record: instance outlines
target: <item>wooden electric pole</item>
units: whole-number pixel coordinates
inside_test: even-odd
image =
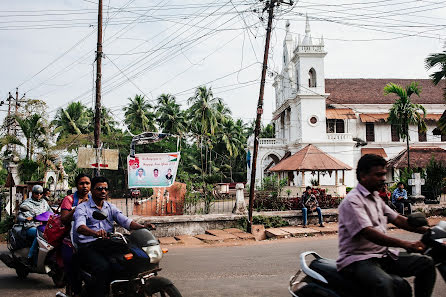
[[[263,103],[265,82],[267,69],[269,50],[271,33],[272,29],[272,23],[274,15],[274,7],[281,4],[283,2],[280,0],[271,0],[266,2],[266,5],[264,9],[268,11],[268,22],[266,32],[266,37],[262,71],[259,96],[256,112],[256,118],[254,134],[254,144],[252,161],[251,172],[250,186],[249,199],[248,222],[248,232],[251,232],[252,226],[252,219],[253,207],[255,188],[255,182],[256,172],[259,141],[260,128],[261,124],[261,116],[263,112]],[[290,3],[285,3],[291,5],[294,3],[291,0]]]
[[[100,149],[100,140],[101,128],[100,124],[101,112],[101,78],[102,74],[101,71],[102,49],[102,4],[103,0],[98,0],[98,32],[97,39],[96,62],[96,72],[97,70],[96,81],[95,113],[94,122],[94,148]],[[98,176],[100,173],[99,160],[97,160],[97,168],[93,171],[95,171],[95,176]],[[95,154],[98,156],[98,153]]]

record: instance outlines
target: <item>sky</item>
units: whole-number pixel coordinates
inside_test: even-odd
[[[196,87],[202,85],[212,87],[215,96],[222,98],[232,111],[234,117],[249,121],[255,117],[263,55],[267,14],[262,12],[263,2],[252,0],[202,0],[198,1],[150,0],[104,0],[104,21],[102,83],[102,102],[119,121],[123,118],[123,108],[130,98],[140,93],[153,103],[161,93],[175,94],[178,102],[185,108]],[[295,2],[293,6],[282,4],[276,11],[271,42],[263,119],[266,123],[271,120],[274,103],[273,75],[281,71],[282,47],[286,22],[290,21],[290,31],[297,39],[297,34],[304,34],[306,13],[309,17],[312,37],[324,37],[327,54],[325,58],[325,78],[428,78],[429,74],[424,66],[424,60],[429,54],[443,51],[446,41],[446,2],[439,0],[378,0],[364,1],[307,0]],[[80,101],[92,108],[94,99],[94,73],[97,26],[97,0],[33,1],[0,1],[0,66],[0,100],[4,100],[18,86],[20,98],[26,92],[25,98],[44,100],[48,105],[50,119],[58,109],[74,101]],[[5,116],[7,108],[4,104],[0,109],[0,118]]]

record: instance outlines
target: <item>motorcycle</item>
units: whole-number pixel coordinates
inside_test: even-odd
[[[301,268],[295,275],[290,278],[288,289],[292,296],[297,297],[349,297],[362,296],[364,293],[362,288],[349,279],[344,278],[337,270],[335,260],[324,258],[312,250],[300,254],[300,262]],[[422,236],[421,241],[425,244],[427,248],[424,254],[430,256],[434,261],[438,270],[446,282],[446,221],[440,221],[437,225],[431,228]],[[408,216],[408,224],[415,227],[428,226],[427,220],[422,213],[414,213]],[[310,255],[314,258],[308,266],[307,259]],[[394,276],[395,280],[408,282],[398,276]]]
[[[8,233],[7,242],[7,246],[10,253],[6,253],[0,254],[0,260],[8,267],[15,269],[17,276],[22,279],[26,278],[29,273],[47,274],[52,278],[53,282],[56,287],[63,287],[65,284],[65,278],[62,261],[55,248],[47,242],[43,236],[44,229],[49,218],[53,213],[48,211],[34,217],[34,221],[40,223],[37,227],[37,235],[36,237],[38,245],[37,261],[34,263],[29,263],[28,258],[28,253],[33,242],[32,238],[27,237],[25,225],[26,218],[24,218],[19,215],[18,219],[18,223],[14,225]],[[27,211],[23,207],[21,207],[21,211]]]
[[[158,276],[158,272],[161,271],[159,264],[165,252],[161,249],[159,240],[146,228],[133,231],[129,234],[123,234],[116,232],[107,234],[106,243],[113,251],[109,257],[112,268],[112,279],[109,285],[109,296],[158,296],[181,297],[181,294],[171,281],[166,278]],[[86,297],[90,287],[95,285],[95,280],[91,273],[91,269],[82,263],[80,273],[83,286],[81,295]],[[101,211],[93,211],[93,217],[97,220],[108,220],[106,214]],[[68,297],[64,293],[58,292],[56,297]],[[100,238],[97,240],[104,240]]]

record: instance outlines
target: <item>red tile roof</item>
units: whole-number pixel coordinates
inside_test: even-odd
[[[337,170],[350,170],[353,168],[348,165],[340,161],[311,144],[310,144],[305,147],[296,153],[289,157],[283,160],[269,170],[275,172],[284,171],[314,171]]]
[[[385,97],[383,89],[390,82],[400,85],[404,87],[408,85],[413,81],[418,82],[421,89],[420,97],[412,94],[411,98],[414,103],[427,104],[443,104],[446,102],[443,98],[443,84],[435,86],[430,79],[387,79],[325,79],[326,92],[331,94],[330,95],[327,100],[327,104],[393,104],[397,98],[396,95],[390,94]]]
[[[438,162],[440,162],[444,165],[446,165],[446,150],[439,147],[410,147],[410,163],[411,167],[415,167],[426,168],[432,157]],[[399,169],[407,167],[407,148],[401,152],[395,157],[388,162],[388,166],[392,168],[399,168]]]
[[[361,155],[369,154],[373,154],[381,156],[384,158],[386,158],[388,157],[384,149],[382,148],[361,148]]]

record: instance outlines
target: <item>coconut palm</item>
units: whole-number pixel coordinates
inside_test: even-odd
[[[221,98],[214,97],[213,93],[211,88],[206,88],[205,85],[197,88],[194,95],[188,99],[188,104],[190,104],[189,110],[191,118],[191,123],[194,128],[199,131],[201,135],[214,135],[218,127],[218,120],[220,119],[220,115],[218,109],[221,106],[222,102]]]
[[[35,145],[41,145],[42,140],[41,137],[46,134],[46,129],[43,123],[43,120],[40,115],[34,114],[25,118],[16,117],[16,120],[26,140],[26,158],[31,160],[34,150]]]
[[[80,102],[72,102],[65,109],[61,108],[57,111],[55,118],[52,122],[52,124],[55,128],[54,132],[58,133],[57,142],[64,138],[70,135],[78,135],[85,134],[91,132],[91,124],[93,121],[93,115],[90,109],[89,109],[84,105]]]
[[[188,116],[190,120],[190,126],[191,132],[196,134],[197,142],[197,146],[199,143],[202,168],[202,173],[208,172],[207,171],[208,146],[206,144],[206,154],[204,159],[203,152],[203,144],[210,143],[209,138],[215,135],[219,127],[219,121],[221,116],[218,110],[222,103],[220,98],[214,97],[212,90],[205,87],[204,85],[196,89],[194,95],[188,99],[188,104],[190,104],[188,111]]]
[[[243,134],[243,126],[239,124],[242,122],[238,121],[234,122],[232,118],[228,118],[227,120],[222,123],[222,127],[218,134],[218,141],[224,148],[221,155],[228,159],[223,161],[229,161],[229,166],[231,182],[233,178],[232,170],[234,166],[234,161],[244,150],[246,139]]]
[[[156,109],[157,121],[160,128],[164,133],[168,133],[176,135],[184,135],[187,129],[187,124],[185,114],[180,108],[180,105],[177,104],[175,97],[169,94],[162,94],[157,98],[158,104]]]
[[[101,131],[102,134],[107,135],[114,133],[117,129],[118,123],[115,119],[116,117],[112,114],[111,110],[107,108],[102,106],[101,109],[101,117],[100,121]],[[88,131],[94,131],[94,121],[91,121],[88,128]],[[89,113],[94,114],[93,110],[89,108]]]
[[[433,82],[437,86],[442,80],[445,85],[444,90],[444,97],[446,100],[446,79],[445,81],[446,75],[446,51],[429,55],[425,60],[425,65],[427,69],[431,69],[437,67],[438,70],[433,72],[430,76]],[[446,134],[446,110],[442,115],[438,123],[438,127],[442,134]]]
[[[155,124],[155,114],[151,111],[152,107],[149,103],[144,96],[139,95],[135,95],[133,99],[128,97],[129,103],[125,108],[124,106],[125,116],[125,123],[131,133],[135,134],[139,134],[143,132],[153,131],[157,131]]]
[[[416,82],[412,82],[411,84],[405,87],[392,83],[387,84],[384,89],[384,95],[394,94],[399,97],[390,109],[388,120],[391,124],[396,126],[398,134],[403,140],[405,139],[407,144],[408,164],[408,168],[410,168],[409,147],[409,142],[410,138],[409,133],[409,125],[417,125],[420,131],[426,131],[426,125],[425,121],[426,111],[423,105],[412,103],[410,99],[411,95],[415,94],[420,97],[421,89]]]

